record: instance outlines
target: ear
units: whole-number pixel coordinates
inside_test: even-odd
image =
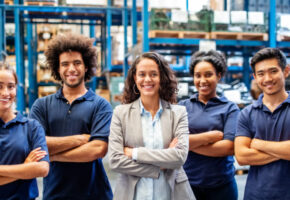
[[[218,81],[220,81],[222,77],[220,71],[217,75],[218,79]]]
[[[133,75],[134,81],[136,84],[136,74]]]
[[[253,75],[254,79],[256,79],[256,76],[254,72]]]
[[[85,66],[85,72],[89,71],[88,70],[87,66],[86,68]]]
[[[288,66],[287,64],[286,66],[283,73],[284,73],[285,80],[289,75],[290,69],[290,68],[289,64]]]

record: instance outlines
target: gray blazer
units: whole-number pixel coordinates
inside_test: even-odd
[[[159,176],[160,169],[165,169],[165,176],[171,189],[171,200],[194,200],[195,198],[189,184],[187,176],[184,171],[182,166],[186,160],[188,152],[188,124],[187,113],[185,107],[177,105],[172,105],[165,101],[161,101],[163,109],[163,112],[160,119],[164,144],[164,149],[150,149],[144,148],[141,123],[140,108],[139,99],[132,103],[124,105],[117,106],[114,111],[111,124],[109,140],[109,149],[108,151],[110,168],[114,171],[119,172],[120,176],[117,181],[114,193],[114,199],[119,200],[133,200],[136,185],[139,179],[143,177],[158,178]],[[124,146],[138,148],[138,161],[133,160],[124,155]],[[169,144],[176,136],[178,139],[178,145],[174,148],[168,148]]]

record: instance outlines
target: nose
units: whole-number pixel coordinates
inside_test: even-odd
[[[8,93],[8,88],[6,87],[2,87],[0,91],[1,96],[6,96],[10,93]]]
[[[70,63],[69,66],[68,71],[75,71],[75,67],[73,63]]]
[[[272,77],[270,73],[266,73],[265,76],[265,81],[272,81]]]
[[[150,75],[146,75],[145,77],[145,81],[151,81],[151,79]]]
[[[206,83],[206,77],[202,76],[200,78],[200,82],[204,83],[205,81]]]

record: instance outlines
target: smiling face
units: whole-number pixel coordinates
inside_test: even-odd
[[[221,74],[217,75],[216,71],[214,67],[211,63],[204,61],[200,61],[202,62],[197,63],[194,68],[194,83],[199,93],[199,99],[205,102],[206,102],[210,99],[216,96],[216,87],[221,77]]]
[[[84,86],[84,80],[85,74],[87,70],[84,64],[81,53],[73,51],[71,52],[63,52],[59,57],[59,73],[65,87],[75,88],[83,84]]]
[[[288,76],[289,70],[287,66],[283,72],[281,68],[278,64],[277,60],[274,57],[273,59],[269,59],[263,60],[257,63],[256,62],[255,69],[254,77],[256,80],[258,85],[262,90],[264,93],[264,95],[274,95],[282,93],[285,91],[285,78]]]
[[[136,66],[136,74],[134,75],[134,79],[137,87],[140,93],[141,98],[144,97],[159,98],[160,78],[160,74],[158,66],[155,61],[152,60],[147,58],[143,58]]]
[[[15,77],[11,71],[5,70],[0,70],[0,110],[1,114],[3,112],[12,111],[12,106],[15,101],[16,93],[16,81]]]

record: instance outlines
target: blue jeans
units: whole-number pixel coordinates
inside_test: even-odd
[[[235,179],[232,180],[232,181],[224,185],[213,188],[201,188],[193,186],[191,186],[193,192],[197,200],[237,200],[238,198],[238,192],[237,185]]]

